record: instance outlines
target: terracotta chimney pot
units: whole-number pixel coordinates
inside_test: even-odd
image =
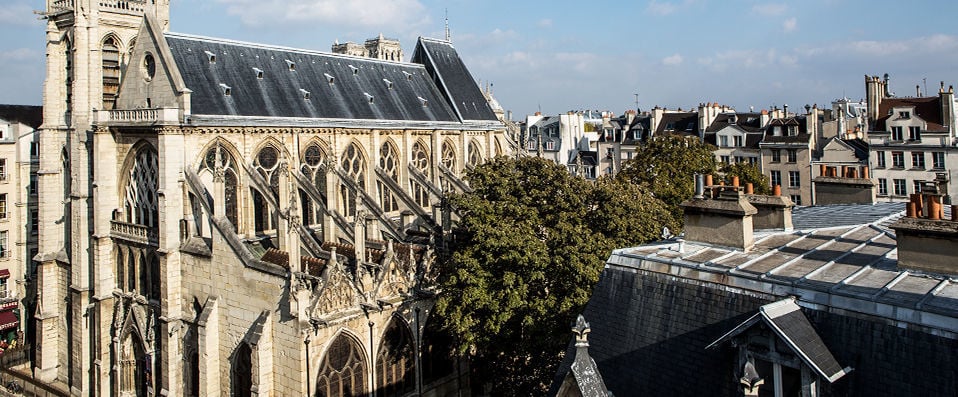
[[[941,204],[937,201],[939,200],[937,196],[929,196],[929,210],[928,219],[933,220],[940,220],[942,211]]]
[[[869,173],[869,167],[867,166],[863,166],[862,169],[862,178],[864,179],[868,179],[870,178]]]
[[[958,221],[958,205],[952,205],[951,208],[951,220],[954,221]]]
[[[906,204],[906,217],[911,218],[916,218],[916,208],[915,203],[912,201]]]
[[[739,187],[740,185],[739,177],[737,176],[733,176],[732,179],[732,186],[735,187]]]
[[[747,183],[745,188],[746,190],[746,194],[754,194],[754,188],[752,183]]]
[[[827,166],[824,164],[820,164],[820,176],[827,176]]]
[[[713,176],[710,174],[706,175],[705,176],[705,185],[708,186],[712,186],[713,184]]]
[[[781,196],[781,186],[779,185],[774,185],[773,190],[773,196]]]

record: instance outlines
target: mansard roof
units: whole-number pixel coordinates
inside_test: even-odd
[[[659,135],[669,133],[685,134],[698,136],[698,116],[696,112],[672,112],[662,114],[661,119],[656,128],[655,135]],[[672,128],[669,128],[670,124]]]
[[[0,105],[0,119],[10,121],[21,123],[35,129],[39,128],[42,123],[42,106],[18,105]]]
[[[468,120],[496,121],[480,91],[451,46],[424,45],[421,38],[416,54],[426,54],[444,61],[426,64],[397,62],[307,50],[240,42],[172,33],[165,33],[164,37],[186,86],[191,92],[191,113],[196,115],[363,120],[397,120],[427,122],[462,122]],[[486,112],[462,112],[463,105],[453,106],[449,98],[468,102],[473,110],[479,108],[473,101],[480,100]]]
[[[893,108],[910,107],[914,107],[914,114],[919,117],[927,123],[926,131],[939,132],[947,132],[947,128],[943,124],[940,101],[940,97],[916,97],[912,98],[886,98],[881,100],[878,111],[879,117],[875,122],[872,131],[886,131],[886,121],[897,119],[898,115],[891,113]]]
[[[412,58],[412,62],[424,65],[429,74],[433,76],[437,84],[452,106],[461,120],[497,120],[485,97],[455,49],[450,42],[434,39],[420,38]]]

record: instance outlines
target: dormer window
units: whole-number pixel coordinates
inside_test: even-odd
[[[364,93],[365,98],[367,99],[368,103],[373,104],[374,102],[374,96],[371,95],[367,93]]]
[[[675,128],[675,127],[674,123],[670,122],[666,124],[665,130],[669,131],[673,131]]]
[[[208,51],[204,51],[204,52],[208,58],[208,62],[211,64],[215,64],[216,62],[216,55],[212,52]]]
[[[898,118],[901,119],[910,119],[910,112],[908,111],[900,111],[898,114]]]
[[[405,75],[407,80],[412,80],[413,74],[409,73],[410,72],[403,71],[402,73]]]
[[[359,69],[356,67],[352,65],[348,65],[348,66],[351,70],[353,74],[354,75],[358,75],[358,73]]]
[[[288,70],[291,71],[295,71],[296,69],[296,63],[290,60],[285,60],[288,66]]]
[[[798,131],[797,126],[791,125],[793,126],[788,126],[788,135],[791,136],[796,136]]]
[[[302,94],[304,99],[307,100],[311,99],[310,98],[310,91],[308,91],[304,89],[300,89],[301,94]]]
[[[264,77],[264,71],[261,69],[257,68],[253,68],[253,70],[255,74],[257,79],[263,79]]]
[[[423,107],[428,107],[428,102],[425,98],[419,97],[417,97],[418,99],[421,103]]]
[[[219,85],[222,90],[224,94],[224,96],[231,96],[231,87],[225,84],[220,83]]]
[[[387,79],[383,79],[383,81],[386,85],[389,90],[392,90],[394,86],[392,81],[391,81]]]
[[[774,126],[772,130],[772,135],[777,137],[778,136],[782,136],[782,131],[781,126]]]
[[[324,76],[329,84],[334,84],[335,78],[331,75],[327,73],[324,73]]]

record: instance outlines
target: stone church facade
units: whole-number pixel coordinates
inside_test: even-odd
[[[420,38],[410,62],[302,50],[169,33],[169,0],[47,0],[47,60],[39,175],[40,228],[37,279],[38,296],[28,333],[35,346],[34,375],[42,380],[67,385],[74,395],[146,396],[151,395],[439,395],[463,386],[458,364],[447,355],[448,343],[431,319],[435,253],[450,218],[439,206],[444,191],[468,189],[460,178],[466,169],[511,150],[503,127],[450,42]]]

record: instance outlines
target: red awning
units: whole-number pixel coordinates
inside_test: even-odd
[[[10,273],[8,269],[0,269],[0,279],[7,278],[11,277],[10,276]]]
[[[5,330],[16,328],[18,325],[18,320],[15,314],[11,311],[0,311],[0,331]]]

